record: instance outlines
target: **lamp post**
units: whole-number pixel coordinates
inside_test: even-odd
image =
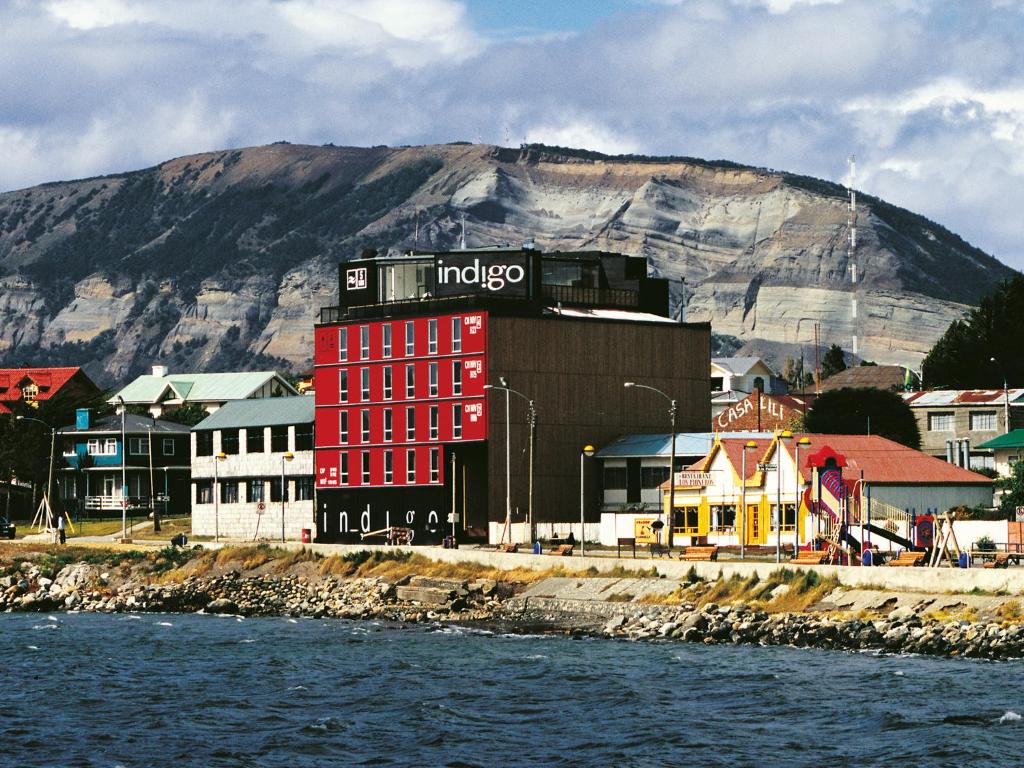
[[[1010,429],[1009,414],[1008,385],[1005,369],[995,356],[990,357],[990,362],[996,364],[1002,374],[1003,378],[1004,410],[1005,432],[1009,433]],[[970,468],[968,458],[968,469]]]
[[[509,395],[510,391],[508,387],[507,381],[503,376],[498,379],[500,386],[489,385],[484,385],[484,389],[500,389],[505,391],[505,425],[506,449],[505,453],[506,465],[506,512],[505,529],[509,532],[510,542],[511,540],[511,500],[510,477],[510,399]],[[502,537],[502,542],[504,539],[504,531]]]
[[[799,529],[800,505],[801,489],[799,456],[801,447],[809,447],[811,442],[809,438],[805,436],[797,440],[794,447],[795,489],[795,506],[794,529],[794,557],[798,557],[800,544]]]
[[[126,404],[124,398],[118,394],[117,398],[120,403],[121,427],[121,441],[120,445],[121,459],[121,474],[122,483],[121,487],[122,525],[122,539],[127,539],[127,513],[128,499],[126,481],[126,455],[127,451],[126,440]]]
[[[792,432],[789,430],[784,430],[777,435],[776,444],[776,462],[777,488],[777,521],[776,528],[777,532],[776,551],[776,562],[781,563],[781,530],[783,525],[784,519],[783,509],[781,499],[782,442],[792,439]]]
[[[581,450],[580,461],[580,515],[581,527],[580,546],[581,556],[585,556],[585,505],[584,464],[585,458],[593,456],[595,451],[592,445],[588,444]]]
[[[222,451],[215,455],[214,460],[214,496],[215,518],[215,541],[219,543],[219,498],[220,494],[219,489],[219,463],[226,459],[226,454]],[[282,489],[282,498],[283,496],[283,487]]]
[[[286,538],[285,527],[285,513],[286,491],[285,462],[291,462],[294,458],[294,454],[289,451],[282,454],[281,469],[281,541],[285,542]]]
[[[51,439],[48,474],[46,497],[49,509],[48,516],[48,523],[53,511],[52,504],[52,492],[55,448],[55,439],[56,427],[40,419],[21,415],[17,415],[15,420],[30,421],[42,424],[50,429],[51,433]]]
[[[739,528],[740,548],[740,555],[741,559],[745,559],[745,543],[747,522],[746,517],[747,513],[746,494],[746,458],[748,450],[756,449],[757,445],[751,440],[744,443],[741,460],[741,524]]]
[[[536,539],[534,526],[533,503],[534,456],[536,429],[536,410],[534,401],[521,392],[504,384],[498,385],[485,384],[483,389],[504,390],[507,398],[509,394],[513,394],[521,398],[527,403],[528,413],[529,440],[528,447],[528,523],[531,545]],[[508,435],[509,427],[508,416],[506,422],[506,434]],[[508,413],[506,398],[506,416]]]
[[[674,543],[673,520],[675,509],[675,482],[674,478],[677,404],[675,400],[661,390],[651,386],[628,381],[623,384],[627,388],[638,388],[652,391],[662,396],[669,402],[670,430],[670,447],[669,480],[670,487],[669,492],[670,499],[668,518],[668,524],[667,545],[670,551]]]

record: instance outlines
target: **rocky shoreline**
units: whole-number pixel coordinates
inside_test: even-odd
[[[36,562],[23,561],[12,574],[0,577],[0,611],[183,612],[199,612],[259,616],[276,616],[473,624],[510,631],[545,631],[638,641],[747,645],[771,645],[993,659],[1024,658],[1024,622],[928,618],[909,608],[898,608],[883,615],[864,617],[813,611],[771,613],[745,602],[666,605],[636,603],[589,606],[562,601],[554,608],[515,597],[516,584],[488,579],[458,579],[411,575],[394,580],[290,573],[243,573],[236,569],[161,584],[87,563],[66,564],[50,579]]]

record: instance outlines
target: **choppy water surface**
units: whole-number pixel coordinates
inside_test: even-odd
[[[0,766],[317,766],[328,765],[421,766],[893,765],[1011,765],[1023,762],[1024,664],[865,655],[795,649],[633,644],[615,641],[490,635],[443,628],[410,628],[333,620],[242,619],[205,616],[54,614],[1,614],[3,713],[0,717]]]

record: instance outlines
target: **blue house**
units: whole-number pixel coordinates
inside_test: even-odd
[[[59,454],[58,488],[66,508],[84,510],[93,513],[120,513],[126,499],[129,509],[152,509],[158,504],[161,513],[186,515],[190,512],[190,487],[191,465],[190,427],[181,424],[130,414],[124,415],[123,430],[126,453],[122,441],[122,418],[119,414],[94,421],[88,408],[76,411],[76,424],[57,431]]]

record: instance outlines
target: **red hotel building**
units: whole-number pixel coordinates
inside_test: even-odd
[[[514,502],[513,523],[525,523],[529,469],[525,456],[528,434],[526,405],[516,397],[509,400],[511,484],[506,483],[505,393],[484,388],[504,376],[509,386],[534,399],[538,415],[534,468],[534,516],[537,523],[579,519],[579,451],[585,442],[596,444],[638,427],[665,430],[666,404],[624,392],[622,382],[633,377],[674,392],[680,401],[679,426],[685,430],[707,429],[709,416],[709,326],[680,324],[668,318],[667,283],[646,277],[646,260],[605,253],[542,254],[534,250],[492,249],[358,260],[340,265],[340,306],[324,309],[315,334],[317,537],[320,541],[359,541],[360,534],[394,525],[413,528],[416,542],[435,541],[453,530],[448,515],[454,510],[459,537],[500,539],[506,515],[506,485]],[[597,521],[599,505],[595,493],[588,518]]]

